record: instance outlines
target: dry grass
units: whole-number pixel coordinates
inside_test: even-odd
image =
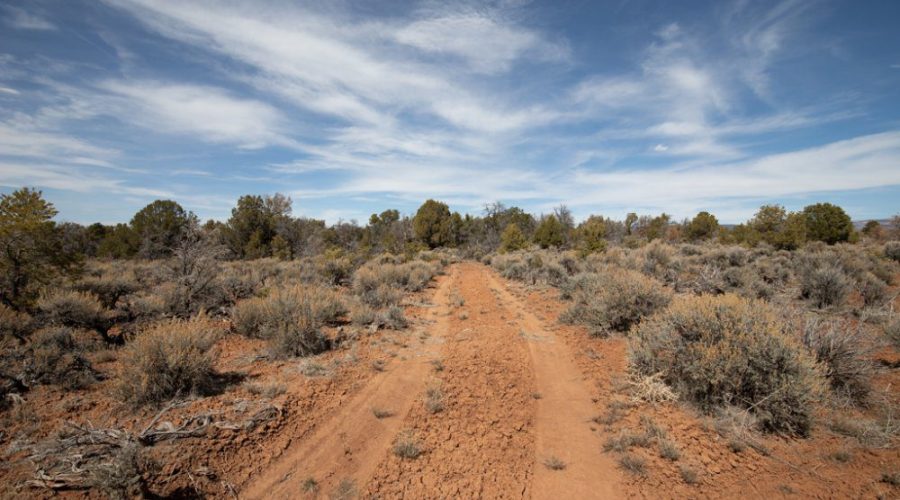
[[[618,465],[624,470],[630,473],[638,476],[642,476],[646,475],[646,460],[639,456],[631,454],[625,454],[618,458]]]
[[[564,470],[566,467],[566,463],[562,461],[562,460],[555,456],[550,456],[543,461],[543,463],[548,469],[553,470]]]
[[[406,431],[400,434],[395,441],[392,449],[394,454],[403,459],[416,459],[422,454],[422,444],[413,436],[411,432]]]

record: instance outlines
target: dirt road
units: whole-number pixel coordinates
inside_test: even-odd
[[[505,281],[482,264],[466,263],[453,266],[434,294],[429,316],[416,322],[423,330],[411,333],[407,349],[303,441],[293,443],[281,457],[242,488],[241,498],[297,498],[315,481],[319,493],[330,494],[337,489],[354,490],[366,497],[444,498],[451,497],[530,498],[617,498],[622,478],[610,459],[601,452],[601,442],[592,429],[593,406],[591,388],[577,367],[566,344],[519,299],[509,292]],[[394,453],[393,444],[400,438],[422,452],[417,458],[403,458]],[[378,419],[373,409],[387,409],[390,415]]]

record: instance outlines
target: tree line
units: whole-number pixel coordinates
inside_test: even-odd
[[[200,222],[198,217],[171,200],[155,200],[137,212],[128,223],[109,225],[97,223],[85,226],[71,222],[55,223],[56,210],[37,189],[23,188],[0,197],[0,266],[3,272],[0,301],[13,307],[39,286],[52,281],[57,274],[76,271],[84,258],[124,258],[169,259],[185,238],[202,239],[221,248],[220,256],[233,259],[277,258],[287,260],[318,255],[328,252],[372,255],[384,252],[398,254],[445,247],[457,247],[474,256],[494,251],[508,252],[535,245],[545,248],[573,249],[583,255],[604,251],[610,243],[636,247],[653,240],[697,242],[709,240],[754,246],[764,243],[780,249],[795,249],[812,240],[830,244],[859,241],[860,234],[856,232],[850,218],[841,207],[828,203],[817,203],[793,213],[778,205],[763,205],[749,221],[728,229],[707,211],[678,223],[665,213],[653,216],[630,213],[621,221],[594,214],[578,224],[565,204],[537,217],[515,206],[507,206],[499,202],[486,205],[480,217],[451,211],[446,203],[429,199],[410,217],[392,209],[371,215],[366,225],[342,221],[329,226],[322,220],[292,216],[292,199],[281,194],[240,196],[228,220]],[[895,216],[889,229],[871,220],[862,230],[863,235],[877,239],[897,236],[900,217]]]

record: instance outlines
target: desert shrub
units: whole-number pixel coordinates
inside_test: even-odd
[[[352,286],[353,292],[365,302],[371,306],[380,308],[395,305],[401,301],[403,290],[414,292],[424,289],[439,269],[439,264],[420,261],[414,261],[403,264],[396,264],[374,261],[358,269],[354,274]]]
[[[810,430],[813,402],[819,393],[821,376],[814,361],[797,341],[785,332],[785,326],[765,303],[727,294],[720,296],[687,297],[677,301],[667,310],[640,324],[630,341],[629,354],[633,370],[642,375],[662,373],[664,379],[682,398],[695,404],[708,413],[730,404],[753,410],[765,429],[804,435]]]
[[[239,268],[235,266],[224,268],[224,272],[220,275],[219,284],[222,292],[230,303],[235,303],[239,300],[249,298],[255,296],[263,286],[264,280],[263,273],[253,268]]]
[[[850,288],[850,282],[842,269],[835,265],[826,265],[821,267],[813,266],[807,267],[801,271],[800,280],[801,296],[811,301],[816,307],[820,308],[842,304]]]
[[[102,303],[107,308],[114,308],[121,297],[131,294],[138,290],[139,285],[135,280],[134,276],[128,273],[116,272],[112,271],[101,276],[86,276],[74,284],[74,288],[77,290],[94,294]]]
[[[91,293],[68,290],[56,290],[43,295],[38,299],[37,306],[43,319],[51,324],[88,328],[103,329],[109,318],[108,312],[97,297]]]
[[[667,306],[671,299],[671,293],[654,280],[635,272],[609,267],[604,273],[580,277],[575,283],[577,288],[571,293],[574,303],[564,314],[563,319],[568,322],[585,323],[591,330],[592,334],[605,334],[611,331],[625,332],[644,318]]]
[[[233,329],[240,334],[250,337],[259,337],[262,333],[263,327],[270,319],[268,315],[270,311],[267,309],[267,298],[252,298],[238,301],[232,309],[231,316]]]
[[[406,328],[408,325],[408,321],[405,316],[403,309],[393,306],[381,313],[378,317],[379,322],[388,328],[398,330]]]
[[[641,270],[646,275],[660,279],[666,282],[674,282],[681,265],[680,261],[674,258],[674,251],[671,246],[659,241],[653,241],[644,248],[644,258]]]
[[[211,389],[215,380],[213,366],[215,358],[212,348],[220,333],[219,328],[206,318],[200,317],[188,320],[170,320],[156,324],[140,334],[120,352],[120,370],[116,392],[121,399],[134,405],[157,404],[177,396],[194,393],[203,394]]]
[[[25,373],[30,385],[37,384],[49,384],[58,385],[70,389],[80,389],[88,386],[99,379],[99,373],[94,370],[90,363],[84,356],[83,350],[71,329],[67,327],[51,327],[35,332],[32,338],[30,348],[30,356],[27,357]]]
[[[857,288],[866,306],[875,306],[883,304],[888,300],[888,288],[885,283],[869,272],[865,272],[861,277],[857,279]]]
[[[788,282],[791,277],[791,271],[785,260],[781,258],[774,257],[772,258],[761,258],[756,260],[753,265],[755,274],[765,282],[774,285],[782,285]]]
[[[168,310],[168,305],[165,299],[161,294],[152,292],[147,292],[143,293],[139,293],[129,296],[125,301],[124,309],[131,318],[142,320],[155,318],[164,315]]]
[[[31,330],[32,326],[32,317],[26,313],[16,311],[6,305],[0,304],[0,339],[6,339],[13,337],[23,341]]]
[[[832,390],[858,403],[866,403],[871,389],[871,378],[875,370],[870,359],[871,351],[861,329],[852,325],[848,322],[823,322],[816,318],[810,318],[804,323],[802,341],[825,370],[825,375]]]
[[[886,258],[891,260],[895,262],[900,262],[900,241],[892,241],[885,244],[883,249],[883,253]]]
[[[324,288],[311,286],[297,286],[289,288],[278,288],[264,298],[257,298],[240,301],[232,311],[235,330],[245,335],[269,340],[276,354],[286,356],[305,356],[321,352],[328,347],[327,339],[322,331],[323,325],[337,322],[348,310],[336,292]]]
[[[895,320],[889,323],[884,326],[884,333],[887,338],[896,348],[900,348],[900,320]]]
[[[376,319],[376,312],[374,309],[363,303],[359,303],[352,306],[350,310],[350,318],[352,323],[359,326],[364,326],[372,324]]]

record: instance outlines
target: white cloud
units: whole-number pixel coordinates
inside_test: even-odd
[[[6,23],[14,28],[28,30],[56,30],[57,28],[54,24],[40,16],[29,12],[24,9],[8,5],[3,7],[7,14]]]
[[[96,146],[65,134],[30,129],[14,123],[5,123],[0,120],[0,156],[14,156],[38,159],[53,159],[69,161],[89,162],[99,166],[109,165],[107,160],[116,155],[117,151]]]
[[[4,94],[15,95],[20,95],[19,91],[15,89],[7,87],[0,87],[0,93]]]
[[[462,58],[473,71],[489,74],[506,72],[518,61],[526,56],[541,60],[564,61],[569,57],[568,48],[563,45],[550,43],[534,32],[500,22],[482,13],[467,12],[463,13],[452,13],[438,17],[413,21],[395,31],[394,36],[400,43],[412,46],[424,51],[440,54],[448,54]]]
[[[205,86],[144,81],[119,80],[103,82],[100,87],[104,90],[123,99],[107,101],[105,96],[95,96],[101,106],[106,106],[116,117],[162,134],[194,134],[207,141],[236,144],[243,148],[253,149],[273,145],[297,147],[296,143],[284,135],[286,120],[280,112],[269,105],[259,101],[235,97],[217,88]]]
[[[659,211],[680,210],[679,216],[690,215],[699,208],[728,199],[739,200],[745,198],[776,198],[808,193],[861,189],[900,184],[900,131],[895,131],[843,140],[817,147],[732,163],[710,163],[699,166],[676,166],[664,169],[644,170],[617,169],[600,172],[583,169],[577,171],[570,181],[575,186],[580,186],[576,197],[562,198],[572,205],[593,205],[599,202],[614,206],[632,206],[640,200]]]

